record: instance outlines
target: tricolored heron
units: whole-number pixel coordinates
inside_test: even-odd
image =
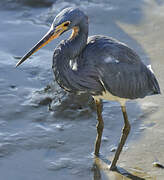
[[[50,29],[47,33],[28,53],[23,56],[16,66],[18,66],[34,53],[52,40],[58,37],[65,32],[72,29],[72,34],[68,40],[61,41],[54,51],[53,60],[53,70],[57,83],[68,92],[79,93],[88,93],[94,98],[96,106],[98,123],[97,124],[97,136],[96,138],[94,154],[98,157],[104,125],[102,115],[101,99],[116,101],[120,102],[124,120],[124,125],[122,135],[113,160],[110,167],[111,170],[115,169],[117,161],[130,131],[130,124],[127,116],[125,104],[128,99],[143,98],[148,95],[160,94],[160,88],[152,70],[143,64],[138,55],[130,48],[126,45],[112,38],[99,35],[88,37],[88,18],[79,8],[66,8],[57,15],[52,24]]]

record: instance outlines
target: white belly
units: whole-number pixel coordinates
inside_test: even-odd
[[[128,99],[118,97],[111,94],[110,92],[106,91],[107,92],[103,92],[103,94],[98,96],[93,96],[94,100],[100,101],[98,100],[102,99],[112,101],[117,101],[122,105],[120,106],[125,106],[125,104]]]

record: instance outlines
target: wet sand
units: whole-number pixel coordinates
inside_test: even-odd
[[[0,46],[0,174],[3,179],[11,180],[40,180],[45,179],[76,180],[88,180],[92,179],[97,180],[143,179],[164,180],[164,169],[153,167],[153,162],[158,161],[164,165],[164,150],[163,111],[164,103],[163,98],[164,76],[163,49],[164,40],[163,33],[164,3],[161,1],[138,1],[132,2],[128,0],[126,2],[118,1],[104,1],[100,3],[95,0],[90,2],[86,1],[58,1],[55,3],[49,0],[40,0],[40,3],[34,4],[25,0],[20,3],[20,1],[0,1],[0,14],[1,20],[0,37],[1,41]],[[111,36],[124,42],[136,50],[145,64],[151,63],[157,78],[160,84],[162,95],[148,97],[141,100],[127,102],[127,110],[132,129],[125,147],[120,157],[118,164],[118,172],[110,172],[108,168],[114,154],[111,150],[116,147],[120,137],[123,120],[119,104],[115,102],[104,102],[104,109],[103,114],[105,125],[100,159],[94,159],[93,153],[94,143],[96,136],[96,114],[94,105],[91,98],[86,95],[79,96],[69,95],[61,90],[53,80],[53,74],[51,68],[53,50],[56,45],[61,39],[65,39],[69,36],[69,32],[45,47],[33,56],[19,68],[14,67],[20,57],[40,39],[47,31],[50,23],[57,13],[66,6],[78,6],[88,14],[90,26],[90,35],[97,34],[102,34]]]

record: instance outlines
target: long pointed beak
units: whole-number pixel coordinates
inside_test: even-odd
[[[17,68],[20,64],[21,64],[28,58],[37,51],[44,46],[54,39],[58,37],[59,37],[60,33],[60,31],[56,31],[55,29],[51,28],[50,29],[47,33],[34,47],[28,52],[24,55],[16,65]]]

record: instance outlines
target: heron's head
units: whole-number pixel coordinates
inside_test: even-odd
[[[16,67],[20,65],[22,63],[33,54],[41,48],[47,44],[54,39],[58,38],[60,35],[69,30],[72,29],[74,30],[73,36],[77,34],[79,26],[84,19],[86,19],[86,16],[80,9],[76,8],[67,8],[63,10],[55,17],[55,18],[49,30],[43,38],[28,52],[24,55],[16,65]]]

